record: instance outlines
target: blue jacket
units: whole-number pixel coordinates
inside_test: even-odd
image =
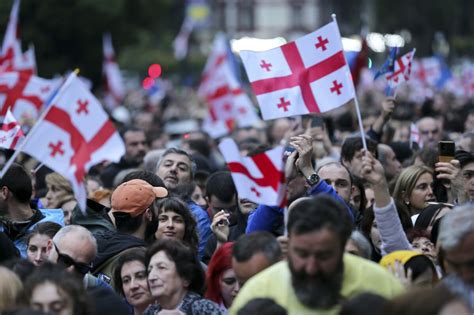
[[[260,204],[255,211],[251,212],[249,216],[246,231],[246,233],[250,233],[256,231],[267,231],[272,232],[273,227],[275,222],[279,217],[284,215],[284,209],[276,206],[269,206]],[[331,185],[327,184],[324,180],[320,180],[319,183],[308,190],[308,195],[313,196],[324,193],[330,195],[343,204],[346,208],[353,223],[354,219],[353,213],[351,209],[347,204],[337,193]]]
[[[192,201],[187,201],[187,205],[192,213],[196,221],[199,237],[199,248],[198,250],[200,259],[202,259],[204,255],[207,242],[212,233],[210,228],[211,224],[211,221],[206,211],[201,207]]]
[[[42,214],[38,218],[38,220],[29,225],[25,232],[17,237],[18,238],[12,240],[19,251],[22,258],[27,258],[27,246],[26,242],[25,237],[31,230],[33,230],[36,225],[43,222],[52,222],[60,224],[62,226],[64,226],[64,217],[63,210],[59,208],[60,209],[37,209]],[[0,232],[8,232],[3,222],[0,222]]]

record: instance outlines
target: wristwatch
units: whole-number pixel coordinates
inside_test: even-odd
[[[306,183],[307,181],[308,185],[313,186],[319,182],[320,178],[318,174],[316,173],[312,173],[311,175],[306,178]]]

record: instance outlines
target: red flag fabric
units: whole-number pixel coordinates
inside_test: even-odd
[[[197,94],[208,103],[209,114],[204,121],[203,125],[203,129],[210,134],[214,139],[228,134],[232,131],[234,127],[247,127],[256,125],[260,120],[254,109],[253,105],[249,97],[245,92],[233,71],[231,66],[230,53],[227,48],[227,40],[223,34],[218,34],[214,41],[213,48],[205,67],[202,80]]]
[[[11,110],[14,116],[20,120],[26,117],[36,119],[43,109],[44,102],[50,98],[59,85],[59,80],[48,80],[35,76],[28,72],[5,72],[0,74],[0,116],[4,117],[9,109]]]
[[[118,162],[125,151],[125,146],[119,134],[100,103],[78,78],[75,74],[71,74],[46,112],[44,118],[38,121],[25,140],[20,149],[32,156],[53,170],[68,178],[72,185],[76,199],[81,209],[85,209],[87,195],[83,181],[90,167],[104,161]]]
[[[0,147],[13,150],[17,148],[16,147],[20,139],[24,138],[24,134],[20,126],[10,110],[8,110],[0,130]]]
[[[228,167],[231,172],[233,180],[240,198],[248,199],[257,203],[272,206],[281,206],[285,199],[285,195],[286,191],[283,156],[284,147],[280,146],[262,153],[249,157],[245,157],[241,156],[236,143],[230,138],[225,138],[219,145],[220,151],[223,155]]]
[[[340,33],[336,22],[331,22],[312,33],[279,47],[264,52],[242,51],[240,53],[253,90],[257,98],[264,120],[307,114],[313,112],[325,112],[344,105],[355,97],[354,89],[349,68],[344,57]]]
[[[122,76],[118,65],[115,58],[115,54],[110,34],[105,34],[103,37],[103,50],[104,56],[103,71],[106,85],[105,88],[105,95],[104,99],[105,103],[110,110],[122,104],[122,102],[125,96],[125,89]]]

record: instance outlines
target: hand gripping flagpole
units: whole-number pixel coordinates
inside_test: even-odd
[[[356,109],[357,116],[359,124],[360,131],[362,140],[363,147],[366,152],[367,150],[367,146],[366,142],[365,133],[363,129],[363,125],[360,110],[358,100],[356,93],[356,89],[354,85],[354,98]],[[332,14],[331,16],[336,25],[337,29],[338,27],[338,26],[336,18],[336,14]],[[345,55],[344,54],[345,63],[348,65]]]
[[[38,129],[39,122],[43,121],[45,117],[51,108],[50,104],[53,104],[64,92],[69,85],[70,85],[73,78],[76,77],[79,72],[79,69],[75,69],[69,76],[56,94],[49,101],[46,105],[46,109],[41,115],[33,127],[23,141],[19,144],[14,153],[4,166],[0,173],[0,179],[2,178],[11,166],[16,159],[19,154],[23,149],[33,133]],[[43,163],[39,164],[42,165]]]

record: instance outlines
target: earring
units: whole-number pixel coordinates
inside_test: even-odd
[[[409,201],[405,201],[405,203],[408,207],[410,204],[410,202]]]

